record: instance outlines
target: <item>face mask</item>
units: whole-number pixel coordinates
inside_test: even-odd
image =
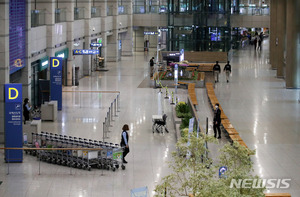
[[[218,109],[218,106],[215,106],[216,109]]]

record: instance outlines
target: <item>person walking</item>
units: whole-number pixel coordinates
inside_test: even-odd
[[[154,67],[154,58],[153,56],[150,60],[150,77],[153,77]]]
[[[121,140],[120,146],[124,148],[123,157],[123,163],[128,163],[125,159],[126,155],[130,152],[129,147],[129,143],[128,145],[129,140],[129,136],[127,131],[129,130],[129,126],[126,124],[125,124],[122,129]]]
[[[259,35],[259,38],[258,47],[261,51],[261,47],[263,39],[263,33],[262,31]]]
[[[221,137],[221,131],[220,127],[221,121],[221,110],[219,109],[219,105],[218,102],[215,106],[214,115],[213,124],[214,136],[216,139],[217,131],[218,129],[218,139],[222,138]]]
[[[24,99],[23,109],[24,123],[25,125],[27,120],[28,121],[29,120],[29,116],[31,108],[31,106],[29,104],[29,99],[27,98]]]
[[[224,70],[226,74],[226,78],[227,84],[229,82],[229,78],[231,73],[231,67],[230,63],[229,65],[230,61],[228,61],[224,68]]]
[[[215,81],[215,83],[219,82],[219,73],[221,72],[221,68],[219,64],[218,65],[218,61],[215,62],[217,63],[213,66],[213,70]]]

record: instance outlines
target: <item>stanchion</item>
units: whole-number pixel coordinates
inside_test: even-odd
[[[40,174],[40,166],[41,160],[40,153],[41,152],[37,151],[39,156],[38,155],[39,163],[39,176]]]
[[[7,150],[8,159],[7,160],[8,166],[8,170],[7,175],[9,175],[9,150]]]
[[[117,105],[118,103],[117,107],[117,109],[118,107],[117,112],[120,112],[120,92],[117,96]]]
[[[115,117],[119,116],[117,114],[117,99],[115,99],[114,102],[114,107]]]
[[[159,92],[157,93],[162,93],[161,87],[160,89],[159,87]]]
[[[206,119],[206,134],[208,134],[208,116]]]
[[[108,119],[108,127],[112,127],[111,122],[111,117],[110,112],[111,114],[111,108],[109,106],[109,111],[107,115]]]
[[[169,99],[167,87],[166,89],[166,94],[165,99]]]
[[[111,117],[111,121],[115,121],[113,119],[113,103],[111,103],[111,105],[110,109],[111,109],[110,113]]]
[[[171,103],[171,105],[175,105],[174,100],[174,95],[173,91],[171,92],[172,98],[170,105]]]

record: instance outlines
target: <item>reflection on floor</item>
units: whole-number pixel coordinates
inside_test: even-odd
[[[0,165],[0,180],[4,182],[0,187],[0,197],[39,196],[112,196],[117,197],[130,195],[130,189],[139,187],[148,186],[150,196],[155,186],[164,175],[168,174],[168,168],[166,162],[170,160],[170,153],[175,150],[176,137],[171,119],[172,115],[170,101],[164,98],[164,94],[158,94],[159,89],[147,88],[138,88],[148,75],[148,62],[152,55],[145,56],[144,53],[135,53],[133,57],[122,57],[122,61],[115,63],[107,63],[109,72],[94,72],[91,77],[81,78],[79,87],[65,87],[64,90],[90,90],[94,91],[113,90],[121,91],[120,111],[114,119],[107,141],[119,144],[121,137],[121,129],[124,124],[128,124],[130,128],[129,135],[130,152],[126,158],[128,162],[125,171],[119,170],[115,172],[105,170],[103,177],[101,170],[85,171],[41,162],[41,175],[37,175],[39,163],[33,156],[24,156],[23,164],[10,164],[10,174],[6,175],[8,166],[2,161]],[[221,74],[220,82],[216,84],[215,93],[225,112],[248,146],[257,149],[257,153],[253,158],[255,165],[255,172],[264,178],[292,178],[291,188],[286,190],[270,190],[274,192],[289,192],[294,196],[300,196],[299,151],[300,106],[297,102],[300,90],[288,90],[284,88],[284,80],[275,78],[275,71],[271,70],[268,61],[268,40],[265,40],[262,52],[253,51],[252,47],[243,49],[235,53],[231,62],[233,68],[230,82],[226,83],[224,73]],[[102,132],[103,122],[109,107],[116,95],[112,93],[63,93],[63,109],[58,115],[58,122],[42,122],[42,130],[55,133],[93,139],[102,140]],[[201,124],[205,129],[207,116],[209,119],[209,133],[213,134],[211,126],[212,113],[209,107],[206,93],[204,89],[196,89],[197,97],[199,105],[198,112]],[[152,132],[152,115],[165,113],[168,115],[167,125],[170,133],[164,135]],[[219,146],[227,142],[223,137],[219,145],[209,145],[213,158]],[[178,89],[179,101],[186,100],[186,90]],[[1,152],[0,158],[4,158]]]

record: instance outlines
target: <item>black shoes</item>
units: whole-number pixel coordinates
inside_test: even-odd
[[[123,163],[129,163],[124,159],[123,159]]]
[[[227,84],[229,82],[227,79]]]
[[[221,139],[221,136],[220,136],[216,139]]]

